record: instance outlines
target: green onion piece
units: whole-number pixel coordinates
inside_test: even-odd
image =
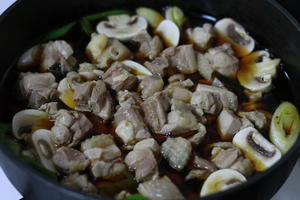
[[[86,34],[89,36],[93,33],[95,29],[92,25],[90,21],[85,18],[82,18],[79,22],[82,29],[85,33]]]
[[[134,194],[124,199],[125,200],[149,200],[143,196],[139,194]]]
[[[93,14],[89,15],[88,15],[84,17],[83,18],[90,21],[94,21],[99,20],[105,17],[113,15],[125,14],[129,14],[131,13],[127,10],[109,10],[111,11],[107,11]]]
[[[40,43],[45,42],[50,40],[54,40],[60,38],[61,38],[68,34],[72,28],[76,25],[76,22],[71,22],[73,23],[70,23],[59,28],[52,31],[48,33],[47,33],[38,40]]]

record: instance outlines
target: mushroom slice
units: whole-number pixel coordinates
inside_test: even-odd
[[[222,191],[229,189],[235,186],[244,182],[246,182],[246,179],[242,174],[235,170],[231,169],[222,169],[212,173],[206,180],[203,185],[200,194],[201,197],[205,196]]]
[[[66,105],[70,108],[74,110],[78,103],[74,100],[74,90],[72,89],[68,80],[68,76],[67,78],[65,78],[59,82],[58,89],[57,89],[59,93],[59,99]]]
[[[240,131],[234,136],[233,140],[233,144],[242,150],[242,151],[247,158],[252,161],[257,171],[263,171],[270,167],[278,161],[281,157],[281,153],[279,149],[272,144],[259,133],[255,128],[249,127]]]
[[[14,136],[18,139],[22,139],[25,134],[29,134],[39,129],[50,129],[52,125],[49,118],[47,113],[42,111],[31,109],[26,109],[28,110],[23,110],[15,114],[12,121],[12,127]]]
[[[27,71],[33,68],[34,67],[38,66],[41,58],[41,56],[43,49],[42,45],[38,44],[39,45],[36,45],[24,52],[20,58],[19,58],[17,66],[18,70],[25,71]]]
[[[176,6],[171,6],[173,7],[169,7],[166,9],[165,16],[166,14],[166,19],[173,21],[177,26],[181,28],[184,23],[185,22],[187,18],[185,16],[183,12],[180,8]]]
[[[269,53],[265,51],[256,51],[242,58],[240,62],[240,68],[237,74],[238,81],[239,81],[242,86],[249,90],[253,92],[257,92],[262,91],[262,92],[266,91],[271,88],[270,87],[272,83],[272,78],[276,76],[276,72],[277,68],[280,63],[280,59],[271,59]]]
[[[102,21],[98,24],[96,28],[98,33],[107,35],[108,37],[113,38],[120,40],[125,41],[129,40],[135,36],[141,31],[146,29],[147,27],[147,22],[145,18],[140,16],[131,16],[124,14],[120,15],[113,15],[108,17],[108,21]]]
[[[174,47],[178,45],[180,37],[180,33],[179,29],[175,23],[173,21],[169,20],[163,20],[159,25],[156,30],[156,33],[161,36],[163,40],[166,44],[168,46],[174,46]]]
[[[288,102],[282,102],[276,110],[272,118],[270,130],[270,139],[274,145],[278,147],[281,151],[282,153],[286,153],[292,146],[296,141],[298,137],[300,130],[300,119],[298,111],[296,107],[292,104]]]
[[[44,129],[39,129],[41,130],[38,130],[33,133],[31,138],[35,149],[38,155],[43,166],[48,169],[54,172],[56,172],[52,158],[55,153],[56,149],[54,143],[54,142],[52,139],[52,132],[48,130]]]
[[[133,74],[137,76],[150,76],[152,75],[152,71],[151,73],[147,68],[140,64],[134,61],[130,60],[126,60],[122,62],[125,66],[129,68],[129,71]]]
[[[238,57],[242,57],[249,54],[250,53],[254,50],[255,46],[255,42],[254,40],[239,23],[230,18],[225,18],[220,20],[215,24],[215,28],[220,38],[219,38],[221,43],[230,43],[235,51],[235,52]]]
[[[147,20],[151,27],[155,28],[159,25],[161,21],[165,20],[164,19],[159,12],[156,11],[152,9],[144,7],[141,7],[136,9],[136,13],[140,16],[144,17]]]

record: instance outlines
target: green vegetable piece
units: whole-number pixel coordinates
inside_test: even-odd
[[[0,124],[0,142],[5,145],[8,149],[16,155],[18,156],[20,153],[21,149],[21,145],[12,139],[12,138],[7,134],[11,132],[11,128],[9,124]]]
[[[79,23],[80,23],[80,25],[83,31],[89,36],[95,31],[95,27],[94,29],[93,26],[90,21],[85,18],[82,18]]]
[[[168,20],[172,20],[180,29],[185,22],[187,18],[184,15],[183,11],[178,7],[176,6],[172,6],[174,7],[170,7],[166,9],[166,17]]]
[[[22,154],[20,158],[31,167],[35,170],[41,173],[41,174],[54,181],[58,181],[58,178],[56,174],[42,166],[39,162],[35,160],[28,156],[23,155]]]
[[[282,153],[286,153],[293,145],[296,141],[298,137],[300,130],[300,119],[298,111],[296,107],[291,103],[287,102],[283,102],[278,107],[273,115],[271,123],[270,132],[270,139],[274,145],[278,147]]]
[[[139,194],[134,194],[124,199],[125,200],[149,200],[143,196]]]
[[[45,42],[51,40],[55,40],[63,37],[69,33],[72,28],[76,25],[76,22],[72,22],[72,23],[67,24],[63,26],[48,33],[47,33],[38,40],[41,44],[41,42]]]
[[[90,21],[95,21],[100,20],[105,17],[113,15],[126,14],[130,14],[130,12],[126,10],[109,10],[111,11],[107,11],[93,14],[89,15],[88,15],[84,17],[83,18]]]

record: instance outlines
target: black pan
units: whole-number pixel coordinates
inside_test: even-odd
[[[38,36],[60,25],[62,25],[84,15],[104,10],[121,8],[130,9],[141,5],[156,8],[158,9],[166,5],[177,5],[187,10],[192,10],[212,15],[218,17],[228,16],[237,20],[265,47],[270,49],[274,54],[282,59],[286,66],[286,70],[290,77],[290,84],[281,87],[291,89],[296,104],[299,109],[300,69],[300,27],[296,20],[292,17],[280,6],[272,0],[152,0],[65,0],[53,0],[49,1],[33,0],[20,0],[8,9],[0,18],[0,72],[2,80],[7,71],[17,56],[21,54]],[[76,192],[63,187],[49,180],[42,175],[33,170],[17,158],[0,143],[0,163],[5,173],[13,184],[26,199],[35,200],[73,200],[78,199],[93,200],[97,198]],[[282,185],[287,178],[296,162],[300,151],[300,137],[291,150],[277,163],[269,169],[250,178],[247,182],[227,191],[216,194],[202,199],[257,199],[262,200],[271,198]],[[11,82],[1,80],[0,89],[0,107],[1,121],[7,115],[6,110],[7,101],[4,96],[9,92],[9,88],[12,87]],[[102,199],[108,199],[104,197]]]

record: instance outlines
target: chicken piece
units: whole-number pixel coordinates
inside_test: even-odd
[[[163,45],[159,37],[157,36],[151,37],[145,29],[144,31],[142,31],[132,39],[134,41],[140,43],[140,46],[139,51],[144,55],[150,59],[152,60],[159,55],[159,54],[163,49]]]
[[[168,59],[161,57],[156,57],[153,61],[149,62],[150,61],[146,61],[144,64],[153,74],[157,74],[161,76],[162,77],[164,77],[166,74],[166,72],[169,67],[169,63]]]
[[[199,123],[198,126],[199,126],[198,131],[197,133],[189,137],[188,139],[191,143],[192,145],[196,147],[197,146],[202,143],[205,138],[206,134],[207,133],[206,128],[203,124]]]
[[[141,94],[142,92],[142,98],[146,99],[147,98],[151,96],[155,93],[162,90],[164,86],[164,83],[162,79],[159,75],[151,75],[153,76],[148,76],[143,79],[138,87],[142,89]]]
[[[220,152],[217,153],[217,155],[213,156],[212,162],[219,168],[222,169],[228,168],[237,160],[240,155],[240,153],[239,149],[235,148],[229,148],[225,150],[223,149],[221,149]]]
[[[226,140],[230,140],[236,133],[244,128],[251,127],[253,127],[252,123],[248,120],[244,118],[242,119],[237,116],[231,111],[225,108],[220,114],[217,119],[217,123],[218,131],[221,136],[222,139]]]
[[[151,97],[150,97],[144,101],[141,105],[142,108],[144,112],[145,118],[145,120],[154,132],[159,132],[166,123],[167,121],[167,113],[166,113],[169,107],[169,99],[163,93],[160,92],[156,93]]]
[[[235,77],[239,67],[239,60],[234,56],[234,52],[230,45],[226,43],[221,46],[209,49],[207,53],[203,55],[202,53],[197,54],[198,65],[198,69],[200,73],[205,79],[210,80],[212,79],[212,74],[215,70],[224,76],[225,76],[230,78]]]
[[[184,199],[184,198],[180,191],[174,183],[166,176],[157,180],[153,180],[145,182],[139,184],[138,189],[139,193],[150,200],[180,200]]]
[[[135,150],[145,149],[147,148],[151,150],[152,150],[152,151],[156,156],[160,154],[160,147],[156,140],[152,138],[148,138],[150,139],[146,139],[139,142],[135,144],[134,149]]]
[[[87,168],[90,163],[90,162],[83,153],[72,148],[66,147],[62,147],[57,150],[57,151],[53,156],[53,158],[52,158],[55,165],[62,171],[66,173],[72,173],[84,170]]]
[[[78,103],[74,110],[82,111],[91,112],[105,120],[108,120],[112,118],[113,114],[113,109],[112,98],[110,93],[107,89],[105,83],[101,80],[97,80],[99,81],[92,81],[83,83],[79,83],[73,82],[72,87],[74,91],[74,100]]]
[[[64,73],[72,71],[76,64],[76,59],[72,56],[74,52],[71,46],[65,41],[61,40],[58,40],[53,42],[51,41],[46,44],[45,43],[44,49],[41,56],[41,67],[42,71],[47,71],[51,69],[51,67],[53,67],[57,65],[60,67],[60,72]]]
[[[167,120],[167,124],[165,124],[159,132],[159,134],[170,134],[170,133],[175,136],[177,136],[191,131],[195,131],[198,130],[199,126],[197,120],[195,116],[191,111],[191,107],[188,105],[182,102],[183,101],[172,100],[171,102],[172,104],[171,111],[168,115]]]
[[[129,169],[135,171],[135,178],[138,182],[147,180],[153,176],[157,171],[157,162],[153,153],[151,149],[149,148],[142,148],[140,149],[135,149],[127,154],[126,159],[125,157],[125,162]]]
[[[104,73],[102,77],[105,83],[107,83],[113,90],[117,91],[124,90],[128,90],[132,88],[135,84],[137,80],[136,76],[135,76],[127,71],[125,65],[124,65],[121,63],[115,63]]]
[[[165,159],[167,159],[171,167],[179,171],[181,171],[186,165],[189,160],[191,155],[192,147],[191,143],[187,139],[180,137],[176,137],[178,138],[168,138],[162,145],[161,152]]]
[[[79,68],[78,71],[79,75],[85,79],[86,80],[91,81],[96,80],[102,76],[104,72],[98,69],[96,65],[89,63],[85,63],[87,62],[79,64]]]
[[[57,92],[56,87],[57,89],[57,84],[55,80],[55,78],[52,73],[34,73],[28,72],[26,73],[21,73],[19,77],[19,81],[18,83],[19,87],[22,97],[28,100],[28,106],[34,108],[38,108],[42,105],[48,102],[53,98],[54,98]]]
[[[252,175],[254,171],[254,167],[253,163],[249,160],[250,159],[244,158],[240,156],[230,167],[230,168],[238,171],[244,175],[246,177],[248,177]]]
[[[91,122],[89,120],[84,114],[74,111],[69,111],[65,110],[61,109],[63,110],[59,110],[55,116],[55,123],[51,130],[53,132],[54,138],[55,143],[59,145],[66,145],[71,146],[69,147],[75,146],[83,139],[88,135],[93,126]]]
[[[191,105],[194,107],[202,109],[205,113],[212,114],[218,114],[221,110],[223,108],[227,108],[231,110],[236,111],[238,107],[238,99],[236,95],[230,91],[226,89],[220,88],[213,86],[201,84],[198,84],[196,90],[193,94],[191,100]]]
[[[190,40],[197,46],[204,50],[206,50],[210,45],[210,44],[215,36],[215,33],[212,25],[208,23],[205,23],[202,27],[188,28],[186,31],[187,34]]]
[[[192,45],[182,45],[176,48],[174,47],[170,47],[166,49],[162,52],[162,57],[167,58],[171,67],[177,68],[180,72],[187,74],[189,74],[193,73],[197,71],[197,63],[195,53]]]
[[[257,111],[252,111],[250,112],[238,112],[239,116],[247,118],[249,120],[254,123],[255,126],[259,129],[260,129],[264,128],[267,124],[267,119],[265,115],[261,112]]]
[[[185,103],[189,103],[191,99],[192,95],[192,92],[187,89],[188,88],[193,86],[195,84],[189,79],[187,79],[183,81],[178,81],[170,83],[164,90],[164,94],[165,93],[170,97],[168,98],[173,99],[185,102]]]
[[[144,139],[148,138],[152,137],[151,136],[145,123],[140,111],[139,107],[133,106],[129,107],[125,107],[121,106],[117,111],[115,114],[115,123],[117,124],[116,133],[122,140],[125,145],[133,145],[137,142]]]
[[[93,63],[98,65],[96,66],[102,69],[109,67],[114,61],[122,61],[131,57],[131,53],[129,49],[119,41],[114,39],[110,39],[106,36],[101,34],[92,34],[91,39],[86,48],[86,53],[88,57],[92,62]]]
[[[54,117],[57,113],[59,109],[58,106],[58,102],[49,102],[51,103],[46,103],[40,106],[39,110],[43,111],[49,114],[49,116]]]
[[[95,194],[97,193],[97,189],[88,179],[87,175],[85,174],[74,173],[67,177],[62,180],[62,185],[63,185],[69,188],[85,193],[91,194]]]
[[[125,170],[125,166],[122,160],[121,155],[121,151],[116,145],[111,135],[100,134],[102,135],[93,136],[92,138],[88,139],[81,143],[81,149],[88,158],[92,161],[91,172],[95,178],[102,178],[106,179],[119,174]]]
[[[168,78],[168,81],[171,85],[171,83],[180,82],[185,80],[185,76],[182,74],[175,74],[173,75]]]
[[[124,107],[129,106],[127,107],[134,106],[140,106],[142,103],[143,102],[138,93],[134,92],[130,92],[127,90],[123,90],[125,91],[119,91],[117,94],[117,98],[120,105]]]
[[[195,156],[193,164],[194,164],[194,167],[188,174],[185,178],[185,180],[189,180],[196,179],[204,180],[213,172],[217,170],[217,168],[213,163],[209,161],[204,159],[197,156]]]

